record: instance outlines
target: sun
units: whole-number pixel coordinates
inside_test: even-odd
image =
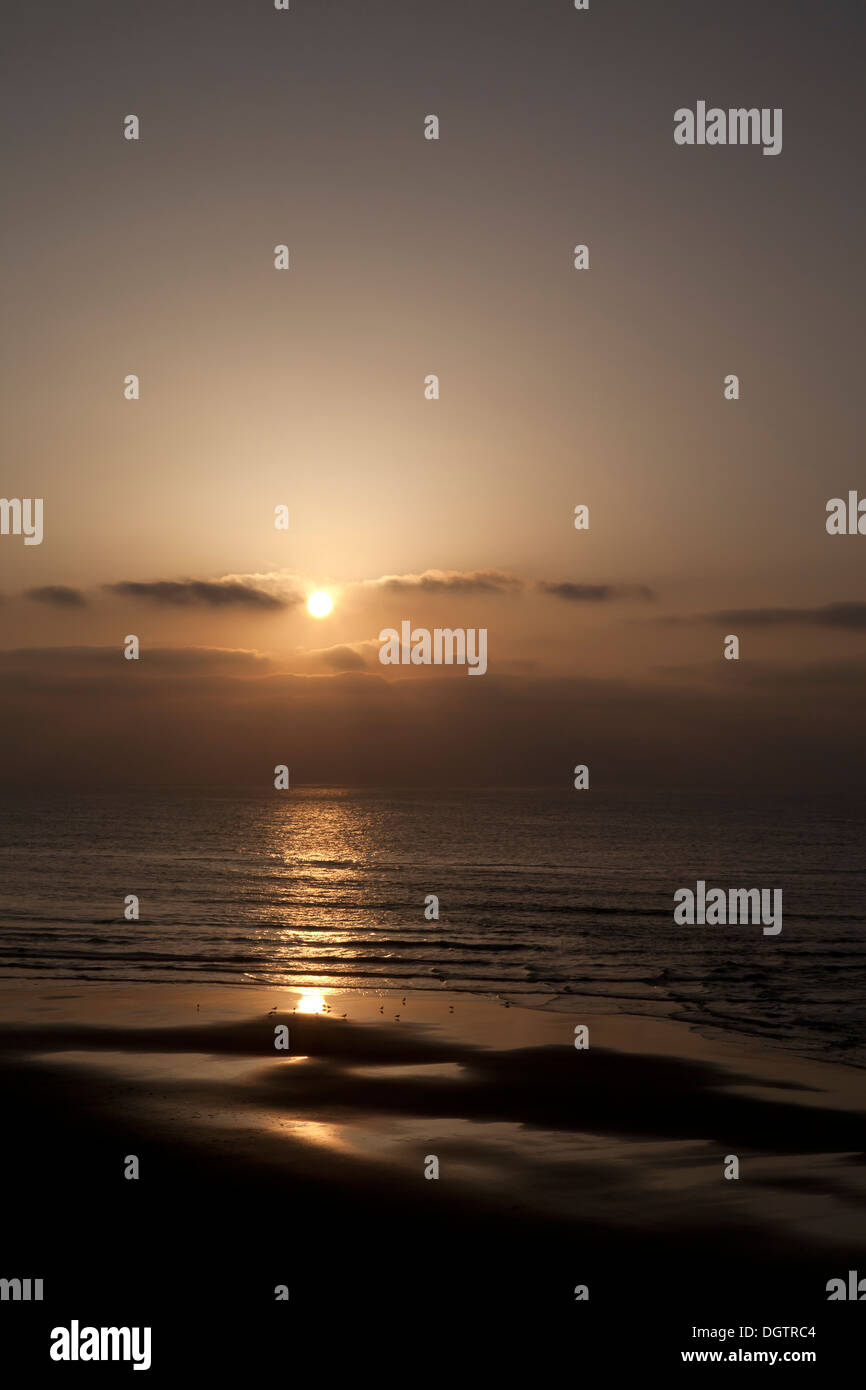
[[[307,607],[310,614],[317,618],[324,618],[332,611],[333,605],[332,597],[325,591],[316,591],[307,599]]]

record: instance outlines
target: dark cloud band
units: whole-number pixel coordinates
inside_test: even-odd
[[[559,582],[539,581],[538,588],[540,592],[569,602],[580,603],[596,603],[637,599],[649,601],[656,597],[649,587],[643,585],[581,584],[569,582]]]
[[[282,599],[267,591],[233,581],[200,581],[186,580],[143,582],[124,581],[103,586],[107,591],[123,596],[151,602],[163,606],[202,606],[216,608],[241,607],[265,610],[281,610],[302,602],[300,595]]]

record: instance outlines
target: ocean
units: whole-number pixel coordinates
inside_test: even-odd
[[[747,1036],[826,1060],[866,1065],[861,1015],[866,991],[864,810],[853,802],[664,794],[642,797],[542,789],[364,791],[310,788],[265,794],[74,795],[46,790],[0,800],[0,977],[62,981],[154,981],[289,986],[320,990],[471,991],[538,1007],[574,1010],[579,1007],[660,1015]],[[718,888],[781,888],[784,928],[773,938],[758,925],[678,926],[673,921],[673,893],[702,879]],[[140,920],[124,920],[124,900],[133,893],[140,900]],[[425,899],[439,897],[439,921],[425,920]]]

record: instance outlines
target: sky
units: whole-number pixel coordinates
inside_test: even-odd
[[[111,785],[119,763],[149,782],[263,784],[280,761],[302,782],[567,782],[573,764],[594,759],[600,783],[707,782],[854,785],[864,769],[861,709],[866,660],[865,537],[827,535],[826,502],[866,486],[863,465],[863,11],[855,4],[592,2],[586,13],[565,2],[293,0],[287,13],[256,3],[150,3],[132,13],[87,2],[18,7],[8,20],[3,88],[6,188],[1,496],[44,498],[43,544],[0,535],[0,769],[13,783],[48,776],[82,787]],[[407,619],[416,627],[487,628],[488,670],[381,666],[378,633]],[[783,149],[676,146],[674,110],[697,104],[783,109]],[[305,598],[325,588],[335,601],[327,619],[310,617]],[[123,639],[137,634],[141,661],[123,660]],[[740,635],[740,661],[722,657],[728,633]],[[139,115],[140,140],[122,138],[126,114]],[[574,245],[589,246],[590,269],[574,270]],[[139,375],[140,400],[124,399],[126,374]],[[277,244],[289,245],[290,270],[274,270]],[[440,118],[440,140],[424,140],[425,116]],[[589,530],[574,529],[575,505],[589,507]],[[739,376],[740,399],[724,399],[727,374]],[[440,399],[424,399],[428,374],[439,376]],[[289,507],[289,530],[274,529],[276,506]]]

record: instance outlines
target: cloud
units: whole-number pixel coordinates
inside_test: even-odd
[[[496,593],[511,594],[522,592],[526,583],[518,576],[499,570],[454,571],[428,570],[420,574],[388,575],[366,582],[391,592],[412,593]]]
[[[367,664],[362,653],[353,646],[342,644],[307,654],[311,657],[317,659],[319,663],[336,672],[345,672],[365,669]]]
[[[834,661],[808,661],[795,664],[774,662],[752,658],[747,663],[739,662],[736,674],[737,687],[747,684],[762,688],[771,694],[783,688],[788,692],[818,685],[832,688],[841,698],[849,687],[862,687],[866,679],[866,656]],[[651,669],[666,681],[673,681],[684,689],[697,689],[710,686],[721,690],[730,685],[731,673],[726,662],[716,659],[700,662],[661,663]]]
[[[30,785],[42,778],[83,790],[123,785],[177,787],[252,787],[273,795],[273,767],[283,761],[291,767],[292,785],[376,786],[425,785],[546,785],[557,789],[564,811],[572,792],[570,771],[578,760],[590,765],[595,787],[713,786],[751,789],[858,788],[866,771],[860,682],[832,681],[821,688],[821,719],[815,719],[815,705],[785,673],[767,677],[746,702],[727,680],[714,690],[610,680],[488,675],[481,679],[387,679],[372,671],[289,674],[255,652],[217,649],[143,649],[140,662],[124,661],[119,644],[114,646],[0,653],[0,762],[8,785]],[[579,755],[574,748],[575,726],[581,730]]]
[[[539,581],[537,587],[542,593],[571,602],[586,602],[593,603],[632,599],[653,600],[655,595],[649,587],[642,585],[581,584],[566,582]]]
[[[711,623],[729,627],[735,631],[737,627],[806,626],[851,631],[866,631],[866,603],[857,601],[832,603],[814,608],[762,608],[719,611],[702,614],[666,617],[654,620],[665,624],[688,623]]]
[[[298,648],[288,657],[282,659],[282,670],[284,674],[290,672],[297,675],[317,675],[339,673],[381,671],[378,661],[379,642],[370,639],[318,648]]]
[[[152,678],[227,675],[267,675],[273,668],[271,659],[252,649],[205,647],[142,647],[139,662],[125,661],[122,644],[113,646],[77,646],[42,648],[20,648],[0,650],[0,671],[10,680],[17,677],[37,681],[47,689],[59,690],[66,681],[79,685],[83,680],[94,679],[109,691],[108,683],[115,677],[128,686],[127,676],[133,671],[139,684]]]
[[[38,602],[62,608],[87,607],[87,600],[82,591],[71,587],[57,585],[31,589],[25,592],[25,597]]]
[[[300,595],[282,597],[245,583],[233,580],[207,581],[185,580],[144,582],[124,581],[102,586],[105,590],[123,596],[152,602],[164,606],[202,606],[216,608],[243,607],[264,610],[280,610],[303,601]]]

